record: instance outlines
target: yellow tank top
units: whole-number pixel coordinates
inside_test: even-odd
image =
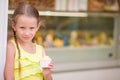
[[[19,65],[18,56],[18,52],[14,39],[11,40],[11,41],[14,45],[16,49],[16,51],[14,61],[14,80],[43,80],[43,76],[42,69],[40,66],[40,65],[39,61],[42,56],[42,47],[36,44],[36,53],[32,54],[31,54],[27,52],[19,45],[21,55],[20,59],[21,67],[21,73],[19,76]]]

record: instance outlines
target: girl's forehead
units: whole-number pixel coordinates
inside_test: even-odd
[[[37,19],[34,17],[23,15],[21,15],[17,17],[17,23],[21,23],[21,22],[25,23],[29,22],[27,23],[37,23]]]
[[[37,20],[35,17],[24,15],[20,15],[19,14],[18,19],[22,19],[22,20],[26,19],[29,20],[30,19],[38,21]]]

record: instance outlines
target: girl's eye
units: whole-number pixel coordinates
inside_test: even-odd
[[[36,29],[34,27],[30,27],[30,29]]]
[[[25,27],[20,27],[21,29],[25,29]]]

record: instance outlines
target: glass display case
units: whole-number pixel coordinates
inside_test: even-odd
[[[117,61],[120,55],[118,53],[118,38],[120,23],[119,24],[120,19],[120,15],[118,11],[118,8],[108,12],[108,11],[104,9],[99,8],[101,9],[98,11],[94,11],[97,10],[92,8],[95,6],[90,7],[88,11],[85,9],[81,11],[82,10],[72,11],[64,9],[58,10],[57,11],[55,2],[58,1],[67,1],[65,0],[47,0],[47,3],[43,0],[37,0],[36,2],[33,0],[20,0],[23,1],[27,1],[36,7],[39,11],[40,16],[42,24],[39,30],[36,35],[35,40],[36,38],[36,43],[45,47],[47,53],[53,60],[55,64],[55,71],[53,72],[71,71],[85,69],[92,69],[109,67],[113,67],[118,66]],[[19,2],[14,4],[14,0],[8,0],[11,1],[9,9],[9,18],[13,12],[13,8],[17,6]],[[12,31],[10,27],[8,27],[8,39],[13,35]],[[42,8],[36,5],[40,5],[43,6]],[[48,3],[47,7],[43,4],[47,4]],[[87,1],[87,0],[83,0],[83,1]],[[41,5],[40,1],[42,1]],[[90,1],[92,2],[92,0],[89,0]],[[97,0],[100,1],[102,0]]]
[[[58,71],[64,71],[75,70],[97,68],[110,67],[117,66],[116,61],[118,55],[117,50],[117,41],[119,22],[119,17],[120,17],[119,13],[113,13],[95,12],[72,12],[74,13],[66,12],[63,16],[61,12],[55,12],[58,13],[59,13],[59,15],[52,16],[52,15],[43,16],[46,20],[46,24],[48,31],[47,29],[46,35],[49,34],[54,35],[53,39],[53,46],[50,48],[47,47],[46,52],[52,57],[55,62],[55,70]],[[58,40],[58,42],[56,41],[56,45],[54,42],[55,40]],[[43,41],[45,41],[46,38],[45,37]],[[53,33],[49,32],[52,30]],[[79,15],[82,13],[84,15]]]

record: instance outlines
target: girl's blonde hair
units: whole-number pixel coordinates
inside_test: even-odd
[[[20,15],[24,15],[29,17],[33,17],[37,19],[37,21],[38,25],[40,21],[39,14],[36,8],[35,8],[29,4],[25,3],[20,3],[19,5],[15,10],[13,15],[12,16],[12,21],[15,25],[17,21],[17,19]],[[21,55],[19,45],[18,47],[18,43],[16,39],[16,33],[13,29],[14,34],[14,38],[18,51],[18,59],[19,63],[18,61],[19,65],[19,75],[21,72],[21,66],[20,59]]]

